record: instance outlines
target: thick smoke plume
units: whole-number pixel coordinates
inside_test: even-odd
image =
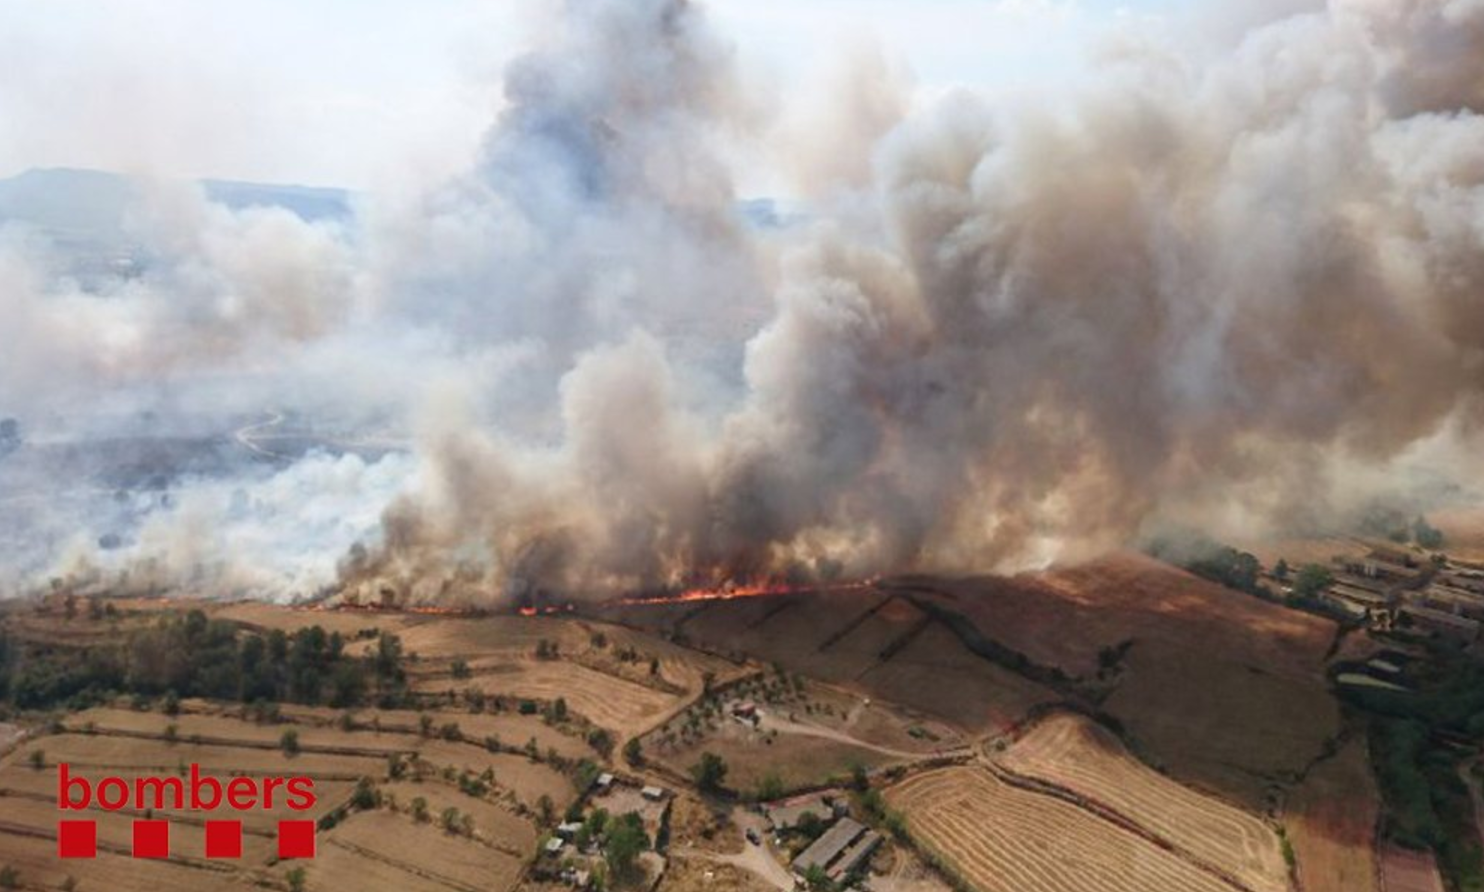
[[[414,446],[331,470],[323,453],[244,481],[239,527],[225,510],[212,541],[175,547],[165,529],[199,529],[181,503],[157,513],[103,575],[185,564],[255,593],[477,600],[577,596],[764,577],[836,578],[906,570],[1003,570],[1096,554],[1170,523],[1249,530],[1322,525],[1401,482],[1400,463],[1424,455],[1446,477],[1450,456],[1477,444],[1484,379],[1484,5],[1474,0],[1340,0],[1247,23],[1238,36],[1188,48],[1143,37],[1109,42],[1091,80],[1039,105],[961,93],[909,109],[904,86],[882,82],[876,102],[843,94],[799,153],[800,192],[815,199],[805,219],[761,227],[744,219],[733,177],[741,147],[794,133],[741,81],[734,48],[709,28],[702,6],[677,0],[569,0],[538,47],[505,73],[506,106],[469,174],[406,205],[368,209],[354,237],[251,214],[180,229],[160,290],[106,302],[50,291],[21,251],[4,253],[7,316],[24,322],[3,381],[52,364],[96,389],[182,378],[195,403],[228,390],[239,412],[270,404],[338,415],[357,430],[412,428]],[[313,554],[266,578],[233,571],[234,536],[298,511],[284,492],[313,498],[327,472],[347,479],[347,523],[308,530]],[[833,177],[818,146],[843,140]],[[228,358],[216,378],[202,356]],[[256,557],[277,543],[250,537]]]

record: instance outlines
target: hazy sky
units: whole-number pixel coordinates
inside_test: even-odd
[[[531,36],[533,0],[264,0],[204,3],[191,0],[0,0],[0,122],[0,177],[38,166],[84,166],[155,173],[330,184],[366,188],[416,172],[432,178],[463,166],[498,107],[502,64]],[[911,70],[925,94],[960,84],[994,90],[1055,82],[1076,72],[1091,37],[1112,28],[1157,28],[1174,0],[709,0],[720,31],[735,40],[742,65],[784,89],[847,46],[874,39]]]

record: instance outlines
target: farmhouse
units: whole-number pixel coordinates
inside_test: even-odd
[[[818,868],[824,870],[831,880],[838,881],[860,867],[882,841],[880,836],[849,817],[844,817],[839,820],[817,840],[800,854],[792,863],[793,873],[802,882],[811,869]]]
[[[833,797],[819,793],[814,793],[764,804],[764,811],[774,831],[786,831],[796,828],[803,819],[805,814],[812,814],[820,820],[827,820],[839,814],[835,806]]]

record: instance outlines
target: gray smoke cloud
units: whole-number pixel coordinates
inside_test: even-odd
[[[779,125],[740,79],[734,48],[709,28],[702,6],[677,0],[571,0],[503,80],[507,102],[471,172],[407,203],[368,207],[351,234],[262,213],[174,209],[152,232],[176,260],[114,301],[50,292],[26,249],[0,253],[9,311],[23,321],[0,363],[6,383],[57,366],[77,397],[174,381],[172,399],[335,419],[346,442],[384,433],[382,453],[326,452],[184,482],[174,505],[149,509],[138,534],[106,560],[71,542],[61,574],[116,583],[122,576],[281,596],[332,589],[357,598],[492,600],[568,597],[766,577],[831,578],[907,570],[1011,570],[1092,555],[1178,522],[1221,533],[1318,527],[1414,484],[1409,467],[1461,481],[1478,441],[1484,362],[1484,4],[1475,0],[1340,0],[1241,7],[1200,41],[1109,40],[1091,78],[1042,105],[963,92],[920,104],[881,56],[861,55],[860,78],[788,105]],[[765,140],[813,201],[807,220],[780,227],[748,224],[733,178],[739,147]]]

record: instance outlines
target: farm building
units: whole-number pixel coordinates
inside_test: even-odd
[[[756,724],[760,717],[756,703],[752,701],[742,701],[733,704],[730,711],[732,716],[738,720],[745,723]]]
[[[1326,593],[1326,599],[1335,606],[1355,617],[1366,617],[1372,610],[1383,611],[1392,606],[1394,600],[1389,596],[1344,582],[1332,584]]]
[[[828,820],[842,813],[837,809],[835,798],[826,794],[812,793],[800,796],[765,804],[764,812],[774,831],[786,831],[796,828],[803,819],[805,814],[812,814],[820,820]]]
[[[848,817],[842,817],[837,822],[793,861],[792,868],[795,876],[801,880],[814,868],[823,869],[830,879],[837,882],[846,877],[863,865],[881,841],[881,836],[858,822]]]
[[[566,843],[560,836],[554,836],[544,845],[544,852],[552,857],[559,856],[565,847]]]
[[[1477,639],[1480,626],[1478,621],[1419,605],[1409,605],[1401,608],[1401,615],[1410,620],[1413,626],[1422,631],[1464,642],[1472,642]]]
[[[652,786],[645,786],[640,793],[646,799],[655,803],[664,800],[668,794],[662,787]]]
[[[594,783],[596,791],[600,793],[606,792],[613,786],[615,779],[614,774],[605,772],[598,775]]]
[[[574,839],[583,826],[582,822],[567,822],[559,825],[556,829],[556,836],[563,840],[570,841]]]
[[[1484,595],[1446,585],[1435,583],[1423,591],[1421,600],[1425,606],[1437,610],[1477,620],[1484,619]]]

